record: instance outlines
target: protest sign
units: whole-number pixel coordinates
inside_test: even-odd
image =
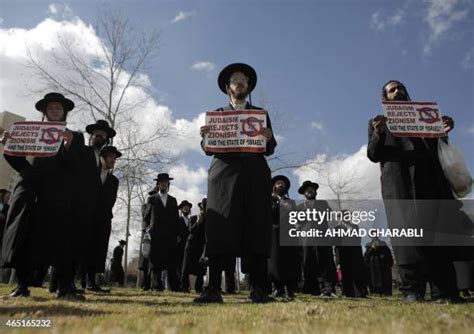
[[[437,103],[432,102],[390,101],[382,102],[387,127],[394,137],[427,137],[429,138],[442,137],[446,136],[443,125],[441,112]]]
[[[267,140],[262,133],[262,129],[266,127],[266,111],[262,110],[237,110],[233,111],[214,111],[206,113],[206,125],[211,129],[204,139],[204,145],[207,152],[219,153],[228,152],[242,152],[265,153]]]
[[[59,134],[66,129],[65,123],[61,122],[48,122],[26,121],[24,122],[17,122],[12,125],[10,132],[11,137],[7,141],[4,149],[4,153],[11,156],[27,156],[46,157],[56,155],[61,145],[63,139]]]

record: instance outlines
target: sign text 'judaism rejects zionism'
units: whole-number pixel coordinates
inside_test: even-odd
[[[262,110],[237,110],[233,111],[214,111],[206,113],[206,126],[209,126],[210,132],[205,136],[204,143],[206,152],[218,153],[229,152],[240,152],[263,153],[266,149],[266,139],[262,133],[262,129],[266,127],[266,111]]]
[[[386,125],[394,137],[426,137],[430,138],[441,137],[447,136],[444,131],[441,111],[437,103],[433,102],[414,102],[410,101],[406,102],[394,101],[386,101],[382,103],[385,117],[387,118]]]
[[[62,142],[61,132],[65,131],[66,127],[64,122],[47,122],[27,121],[25,122],[17,122],[12,125],[10,132],[11,137],[7,141],[4,148],[4,153],[13,156],[27,156],[45,157],[57,155]]]

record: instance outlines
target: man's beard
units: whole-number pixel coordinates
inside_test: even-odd
[[[396,96],[395,94],[394,101],[408,101],[408,99],[406,95],[402,94],[397,94]]]
[[[106,141],[101,138],[94,138],[96,139],[92,141],[92,146],[95,148],[99,149],[103,147],[105,143],[105,142]]]
[[[242,101],[245,100],[248,94],[247,91],[239,92],[235,92],[234,90],[230,89],[231,96],[236,100],[238,101]]]
[[[314,200],[316,196],[316,194],[314,193],[306,195],[305,196],[306,200]]]

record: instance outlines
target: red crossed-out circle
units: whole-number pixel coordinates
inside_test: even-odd
[[[254,117],[249,117],[240,121],[242,124],[242,129],[241,133],[250,137],[254,137],[260,135],[263,127],[263,120],[259,120],[258,118]]]
[[[52,127],[50,128],[42,129],[42,135],[40,141],[44,142],[46,144],[53,144],[58,142],[61,140],[60,133],[62,131],[56,128]]]
[[[430,124],[434,123],[440,120],[439,116],[438,109],[436,109],[428,107],[425,107],[417,109],[419,111],[420,115],[419,121],[421,121]]]

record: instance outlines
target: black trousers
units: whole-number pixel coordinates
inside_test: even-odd
[[[165,289],[163,284],[162,277],[163,270],[155,268],[153,268],[152,271],[152,278],[151,282],[152,286],[152,289],[161,291]],[[172,291],[179,291],[179,281],[178,277],[177,272],[174,267],[169,270],[167,270],[167,277],[169,285],[169,289]]]
[[[55,274],[55,280],[57,280],[57,289],[58,293],[73,292],[74,282],[74,271],[73,266],[69,265],[62,265],[54,268]],[[32,285],[33,271],[32,269],[25,266],[18,266],[14,269],[16,269],[17,278],[18,282],[18,286],[26,288]]]
[[[302,290],[306,293],[317,294],[323,293],[326,294],[330,294],[335,292],[335,287],[337,279],[336,268],[334,262],[334,258],[332,248],[332,246],[305,246],[303,249],[303,277],[304,281]]]
[[[422,247],[416,247],[423,261],[419,263],[399,265],[399,271],[402,283],[400,289],[404,295],[413,294],[424,296],[426,289],[426,282],[431,283],[431,295],[432,299],[452,297],[458,295],[455,269],[452,260],[452,253],[455,247],[427,246]]]
[[[364,297],[368,295],[365,266],[363,262],[362,254],[362,250],[360,246],[341,246],[338,248],[339,256],[339,261],[342,273],[342,291],[344,296],[351,297]]]

